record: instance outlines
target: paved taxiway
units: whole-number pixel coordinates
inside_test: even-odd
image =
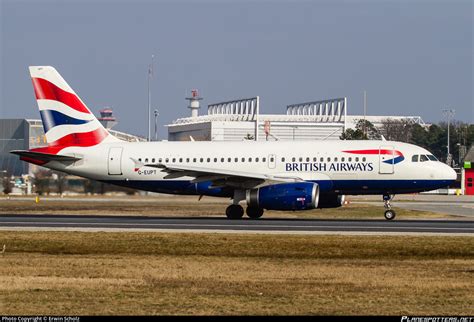
[[[204,218],[148,217],[104,216],[19,215],[0,215],[0,229],[4,230],[17,229],[40,230],[58,230],[127,231],[148,230],[169,231],[195,231],[228,232],[305,233],[342,233],[365,234],[417,234],[424,233],[433,234],[470,235],[474,236],[474,221],[448,220],[396,220],[392,221],[380,220],[336,220],[280,219],[263,218],[258,220],[245,219],[241,220],[229,220],[225,218],[216,218],[208,217]]]

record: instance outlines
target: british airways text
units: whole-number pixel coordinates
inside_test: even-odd
[[[373,163],[366,163],[362,162],[354,163],[310,163],[312,162],[305,163],[299,162],[301,163],[286,163],[286,171],[289,172],[295,171],[298,172],[310,172],[314,171],[327,172],[325,171],[334,172],[340,172],[361,171],[365,171],[369,172],[374,170]]]

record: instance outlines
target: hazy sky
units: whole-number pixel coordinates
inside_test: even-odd
[[[456,119],[473,123],[473,1],[175,1],[24,1],[0,0],[1,42],[0,117],[17,118],[39,118],[27,66],[32,65],[53,65],[94,112],[105,106],[111,106],[120,122],[116,129],[143,135],[147,134],[147,70],[152,52],[155,56],[155,76],[152,83],[153,106],[160,109],[160,138],[166,137],[164,125],[177,118],[190,115],[184,94],[197,87],[204,98],[201,114],[206,113],[207,104],[227,100],[260,95],[262,113],[285,113],[286,104],[348,96],[348,114],[363,114],[363,90],[368,92],[368,115],[419,115],[427,122],[437,122],[443,118],[441,110],[447,107],[456,109]]]

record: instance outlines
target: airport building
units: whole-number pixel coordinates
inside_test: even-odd
[[[464,159],[461,171],[462,178],[461,181],[461,186],[462,194],[467,195],[474,195],[474,146],[471,146]]]
[[[198,115],[201,98],[196,90],[192,90],[192,96],[187,98],[192,116],[178,119],[168,125],[168,141],[210,140],[223,141],[240,141],[245,139],[258,140],[339,140],[342,133],[349,128],[354,128],[359,120],[364,118],[380,129],[384,120],[407,120],[421,125],[425,125],[420,116],[370,116],[348,115],[347,97],[293,104],[286,106],[286,114],[261,114],[259,97],[248,98],[211,104],[207,106],[207,115]]]
[[[26,162],[20,161],[18,156],[9,153],[9,151],[16,150],[27,150],[48,145],[47,144],[42,122],[43,121],[35,119],[0,119],[0,168],[2,172],[0,176],[8,174],[8,175],[19,176],[36,172],[38,166]],[[100,111],[101,116],[97,118],[108,130],[113,135],[123,140],[130,141],[146,141],[146,139],[138,136],[114,130],[111,128],[118,123],[110,107]]]

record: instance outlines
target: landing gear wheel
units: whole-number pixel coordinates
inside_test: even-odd
[[[385,211],[384,216],[387,220],[393,220],[395,218],[396,214],[394,210],[393,210],[390,209]]]
[[[261,217],[263,215],[264,211],[264,209],[263,208],[253,207],[247,207],[246,212],[248,217],[253,219],[257,219]]]
[[[244,211],[243,207],[239,205],[231,205],[227,207],[226,211],[226,215],[228,219],[240,219],[243,217]]]

